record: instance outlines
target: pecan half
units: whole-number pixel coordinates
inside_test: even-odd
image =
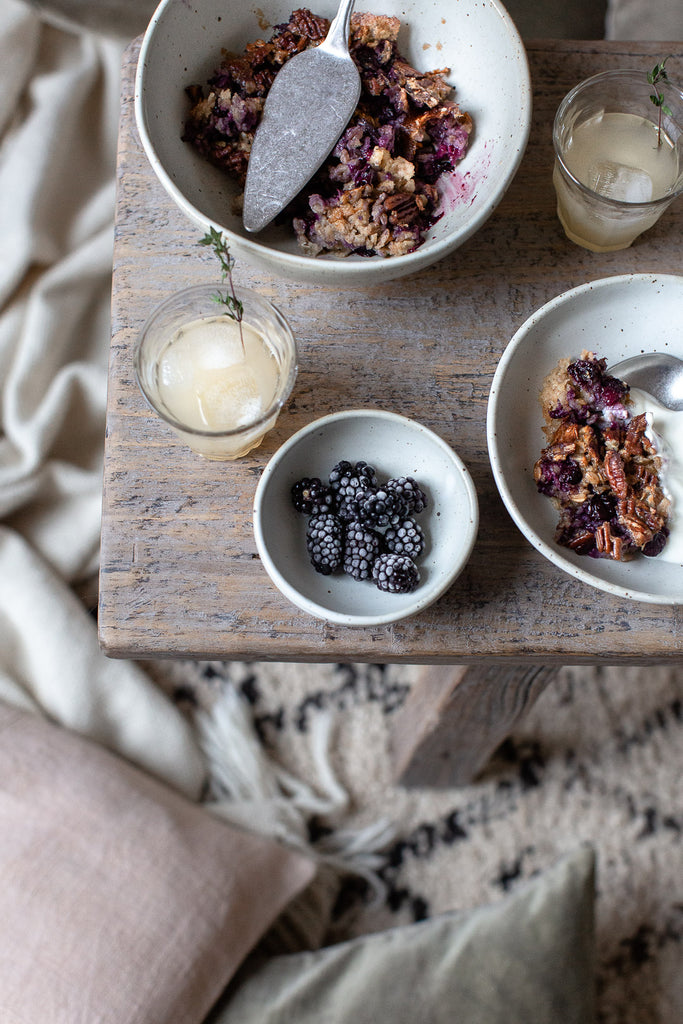
[[[622,538],[612,535],[610,523],[604,521],[594,533],[597,551],[603,553],[616,560],[623,560],[623,553],[622,555],[623,543]]]
[[[633,417],[629,424],[623,446],[623,451],[626,457],[632,457],[642,454],[644,446],[644,442],[647,442],[646,451],[650,451],[651,447],[646,437],[647,423],[647,418],[645,412]]]
[[[390,195],[384,200],[384,207],[390,212],[390,221],[395,224],[410,224],[418,216],[419,212],[415,197],[412,193],[397,192]]]
[[[604,463],[604,467],[606,475],[612,489],[618,498],[627,496],[628,488],[624,463],[620,454],[616,451],[609,451],[605,456]]]

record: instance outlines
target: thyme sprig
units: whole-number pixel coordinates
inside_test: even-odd
[[[229,247],[224,235],[212,226],[206,235],[199,240],[198,244],[203,246],[212,247],[221,267],[222,282],[228,281],[228,288],[224,294],[219,291],[213,296],[213,300],[226,308],[226,313],[238,323],[243,351],[244,343],[242,328],[243,310],[243,304],[236,296],[232,273],[235,265],[235,259],[229,251]]]
[[[662,93],[659,89],[655,88],[654,94],[650,94],[650,100],[658,109],[658,146],[661,146],[662,142],[661,134],[662,128],[662,113],[668,116],[672,116],[672,111],[664,101],[664,97]],[[648,83],[654,87],[663,81],[668,81],[668,74],[665,66],[667,61],[671,55],[667,55],[663,60],[656,64],[652,70],[648,72],[647,77]]]

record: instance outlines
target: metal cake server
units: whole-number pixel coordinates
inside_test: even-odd
[[[651,395],[663,405],[675,411],[683,410],[683,361],[677,357],[669,354],[652,352],[643,354],[629,358],[609,367],[609,373],[625,381],[629,384]]]
[[[302,51],[286,62],[276,76],[267,97],[260,125],[256,131],[248,164],[244,196],[243,223],[248,232],[259,232],[291,201],[315,173],[334,147],[356,108],[361,90],[360,75],[349,53],[348,41],[351,15],[356,0],[342,0],[325,39],[319,46]]]

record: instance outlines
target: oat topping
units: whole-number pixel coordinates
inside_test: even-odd
[[[548,443],[534,467],[534,476],[539,492],[551,498],[559,512],[556,541],[582,555],[625,561],[640,553],[654,557],[662,551],[668,535],[667,522],[670,504],[662,489],[659,476],[661,460],[648,433],[647,416],[643,413],[634,416],[630,413],[629,385],[606,373],[606,361],[585,350],[577,361],[562,360],[544,382],[541,397]]]
[[[423,72],[414,69],[400,54],[396,42],[400,26],[399,18],[357,12],[351,19],[351,54],[361,74],[362,90],[358,107],[328,160],[279,219],[290,222],[302,248],[308,254],[330,253],[392,256],[412,252],[422,244],[426,232],[439,217],[437,182],[442,173],[452,170],[467,152],[473,119],[452,98],[453,88],[444,80],[449,68]],[[293,11],[288,23],[276,26],[270,39],[248,44],[243,54],[223,53],[222,63],[205,86],[194,85],[186,89],[191,105],[182,139],[244,186],[250,150],[270,86],[281,66],[293,55],[321,42],[328,32],[329,21],[303,8]]]

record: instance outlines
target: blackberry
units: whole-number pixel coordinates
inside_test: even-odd
[[[406,514],[406,506],[402,499],[396,492],[383,488],[378,489],[364,496],[360,497],[358,513],[360,520],[366,525],[373,527],[383,527],[397,525]]]
[[[385,486],[387,490],[395,492],[404,501],[408,513],[413,514],[418,514],[424,510],[427,506],[428,502],[427,496],[421,487],[413,477],[401,477],[390,479]]]
[[[409,593],[416,589],[419,582],[419,573],[416,565],[409,556],[392,553],[386,553],[378,556],[373,566],[373,578],[378,588],[383,591],[393,593]]]
[[[344,545],[343,570],[357,580],[366,580],[371,579],[373,565],[380,551],[381,543],[380,535],[374,531],[367,528],[359,521],[353,521],[347,525]]]
[[[296,510],[307,515],[318,515],[333,512],[335,505],[335,495],[331,487],[316,477],[310,478],[305,477],[295,483],[291,490],[292,501]]]
[[[424,550],[425,542],[424,532],[418,523],[407,517],[395,526],[387,529],[384,535],[385,546],[388,551],[398,554],[402,554],[414,559],[420,556]]]
[[[308,523],[306,535],[306,543],[311,562],[316,571],[323,575],[329,575],[339,570],[342,566],[343,552],[343,524],[335,514],[326,513],[321,515],[311,517]]]
[[[336,497],[337,505],[337,513],[342,519],[350,521],[357,518],[360,499],[375,490],[377,486],[375,468],[360,460],[353,465],[344,459],[334,466],[329,477],[329,483]]]

